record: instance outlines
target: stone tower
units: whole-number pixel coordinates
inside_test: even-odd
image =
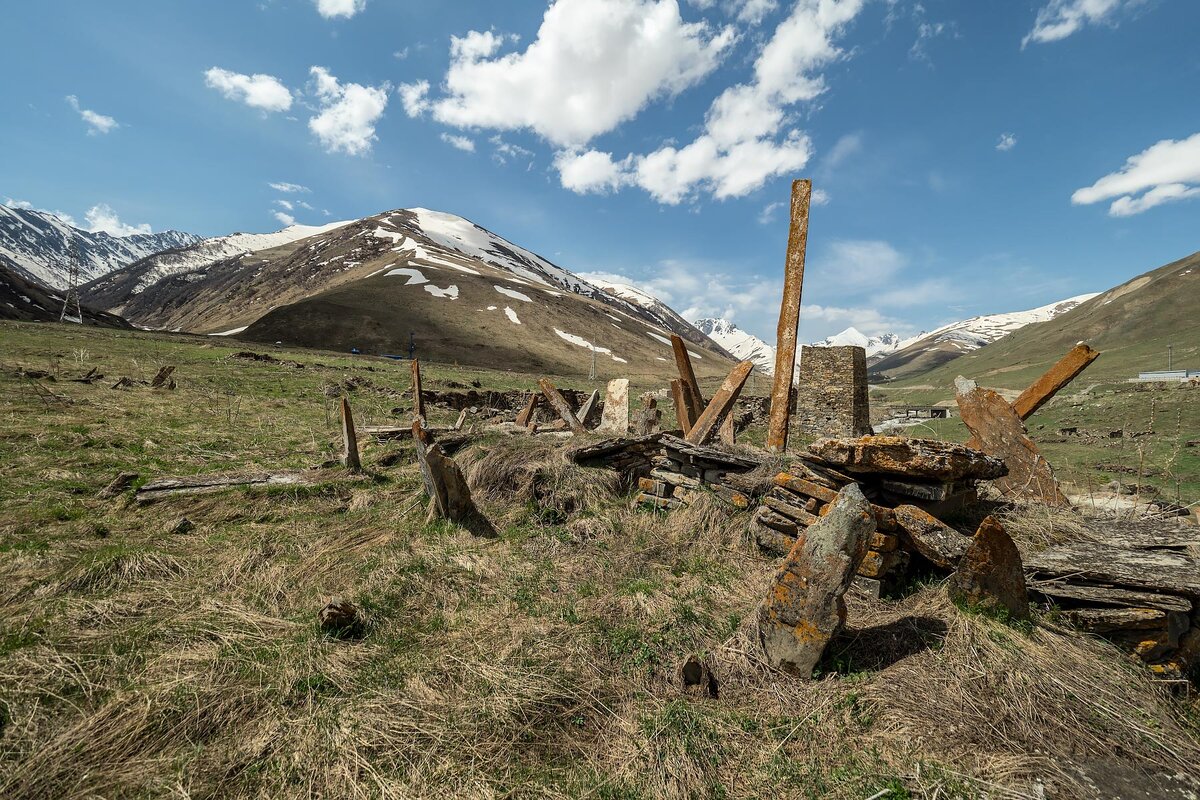
[[[807,436],[820,437],[855,437],[872,433],[869,420],[869,405],[865,349],[857,346],[821,347],[803,346],[801,352],[801,361],[799,366],[795,422],[798,431]]]

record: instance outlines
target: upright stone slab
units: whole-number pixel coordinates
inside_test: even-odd
[[[846,616],[845,597],[877,525],[870,505],[856,484],[850,484],[841,491],[829,512],[808,528],[788,553],[758,613],[759,638],[766,661],[774,667],[805,678],[810,677],[826,646],[844,624]]]
[[[1026,429],[1016,410],[995,391],[979,387],[975,383],[960,376],[956,381],[957,398],[961,419],[973,435],[973,440],[984,453],[1002,460],[1008,469],[1008,476],[994,480],[994,485],[1006,496],[1020,499],[1037,500],[1051,505],[1064,506],[1070,505],[1059,487],[1050,464],[1040,453],[1035,443],[1028,437]]]
[[[812,185],[809,179],[793,180],[791,195],[790,223],[781,306],[777,327],[775,367],[771,398],[766,445],[767,451],[779,453],[786,450],[788,438],[799,319],[801,304]]]
[[[629,403],[628,399],[629,379],[619,378],[608,381],[605,400],[598,432],[609,435],[623,436],[629,432]]]
[[[969,606],[1004,610],[1014,619],[1028,619],[1030,615],[1026,583],[1020,554],[1015,544],[999,522],[990,515],[981,523],[956,571],[950,578],[948,589],[952,598]]]
[[[855,346],[833,347],[819,347],[803,346],[801,353],[794,419],[797,430],[810,436],[837,437],[861,436],[871,433],[865,349]]]

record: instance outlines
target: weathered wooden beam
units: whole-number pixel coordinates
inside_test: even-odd
[[[777,350],[766,447],[768,451],[781,452],[786,451],[791,404],[791,393],[796,362],[796,348],[802,291],[812,185],[810,179],[793,181],[791,203],[791,219],[785,268],[783,295],[777,330]]]
[[[146,504],[171,496],[206,494],[261,485],[302,485],[314,479],[311,473],[300,472],[221,475],[204,475],[181,478],[162,478],[147,483],[138,489],[135,495],[136,503]]]
[[[753,367],[753,362],[748,360],[739,363],[731,371],[696,422],[684,439],[691,444],[703,444],[711,437],[720,418],[731,410]]]
[[[176,368],[173,364],[161,368],[151,382],[151,388],[158,388],[171,385],[168,382],[172,374]]]
[[[542,393],[550,407],[556,411],[574,434],[583,433],[585,429],[568,402],[551,381],[545,378],[539,378],[538,383]]]
[[[348,400],[344,395],[341,399],[341,415],[344,449],[342,461],[346,468],[353,472],[360,472],[362,468],[358,446],[357,435],[350,405]]]
[[[1012,404],[1022,421],[1027,419],[1099,357],[1100,353],[1082,342],[1077,345],[1022,393]]]
[[[687,407],[686,392],[682,379],[672,379],[670,383],[673,404],[678,424],[685,436],[690,431],[692,424],[691,416]]]
[[[671,340],[676,364],[683,387],[684,407],[688,415],[686,425],[681,425],[686,433],[695,423],[701,411],[705,405],[684,340],[678,334],[671,334]]]
[[[469,409],[467,408],[462,408],[453,428],[455,431],[461,430],[468,415]]]
[[[542,394],[535,392],[530,397],[525,406],[516,418],[516,425],[523,427],[527,427],[532,423],[534,413],[542,401]]]
[[[411,363],[413,401],[413,416],[423,421],[425,420],[425,410],[423,401],[420,365],[418,360],[412,358]]]

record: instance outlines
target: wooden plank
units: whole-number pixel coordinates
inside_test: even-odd
[[[731,410],[753,367],[753,362],[748,360],[739,363],[733,368],[688,434],[684,438],[688,443],[702,445],[711,437],[720,418]]]
[[[516,418],[516,424],[522,427],[529,427],[533,419],[534,413],[542,401],[542,395],[538,392],[534,392],[530,397],[525,406]]]
[[[1027,419],[1099,357],[1100,353],[1081,341],[1076,346],[1025,390],[1011,405],[1023,421]]]
[[[341,399],[341,416],[344,447],[342,461],[346,468],[353,472],[360,472],[362,468],[358,446],[357,435],[350,405],[348,400],[344,395]]]
[[[547,402],[567,425],[574,434],[584,433],[584,427],[565,398],[549,380],[541,377],[538,381],[540,389]]]
[[[670,386],[674,409],[678,423],[685,436],[690,431],[693,421],[687,405],[687,401],[685,398],[686,392],[682,379],[671,379]]]
[[[1076,601],[1093,605],[1111,606],[1116,607],[1155,608],[1168,611],[1190,612],[1194,604],[1189,599],[1174,595],[1124,589],[1112,586],[1095,585],[1074,583],[1065,581],[1054,581],[1028,582],[1028,591],[1039,594],[1055,601]]]
[[[312,476],[297,472],[284,473],[224,474],[195,476],[180,478],[164,478],[149,482],[138,489],[135,495],[136,503],[147,504],[171,496],[207,494],[260,485],[303,485]]]
[[[423,400],[420,365],[418,360],[412,359],[410,363],[411,367],[413,402],[413,416],[423,421],[425,420],[425,410]]]
[[[797,336],[800,312],[812,185],[811,180],[803,179],[792,182],[791,218],[787,251],[782,302],[778,322],[776,344],[777,349],[766,446],[770,452],[785,452],[787,445],[796,355]]]
[[[678,334],[672,334],[671,339],[673,351],[679,376],[683,386],[683,395],[684,407],[687,414],[687,423],[684,427],[685,433],[694,425],[705,405],[684,340]]]
[[[468,414],[468,409],[463,407],[453,427],[455,431],[461,430],[464,424]]]

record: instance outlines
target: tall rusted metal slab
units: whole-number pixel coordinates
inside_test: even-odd
[[[791,402],[791,390],[796,362],[796,351],[812,184],[808,178],[792,182],[791,219],[785,269],[783,296],[777,331],[777,350],[766,446],[770,452],[782,452],[786,450]]]

